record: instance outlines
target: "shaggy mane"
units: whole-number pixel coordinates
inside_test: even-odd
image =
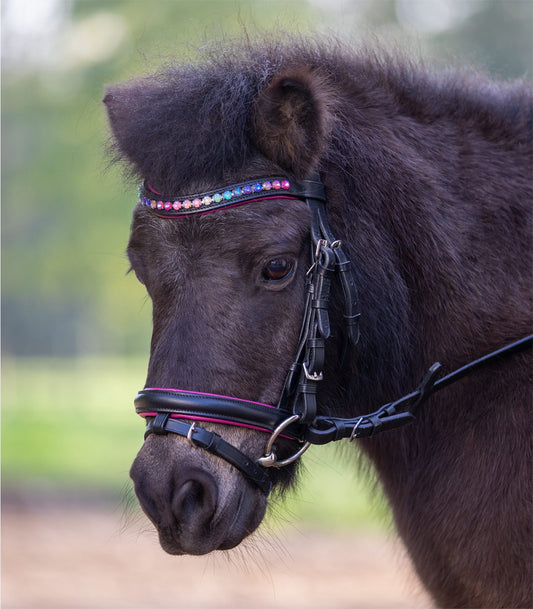
[[[350,95],[355,93],[361,109],[379,108],[389,115],[400,113],[415,119],[431,123],[445,117],[468,121],[493,134],[500,132],[511,133],[515,137],[531,129],[530,88],[525,82],[497,83],[482,73],[466,69],[439,71],[411,59],[398,50],[387,50],[381,46],[365,45],[353,49],[336,40],[323,40],[307,37],[271,36],[256,42],[215,42],[201,49],[201,56],[183,63],[168,66],[154,74],[109,88],[105,101],[120,95],[127,110],[125,120],[115,120],[114,135],[121,145],[110,145],[114,161],[127,161],[131,176],[148,179],[168,193],[190,192],[192,175],[198,184],[219,184],[249,165],[257,153],[250,139],[250,114],[260,92],[277,74],[304,67],[319,74],[332,85],[330,105],[336,120],[327,157],[336,164],[354,151],[344,149],[344,131],[349,120],[346,105]]]

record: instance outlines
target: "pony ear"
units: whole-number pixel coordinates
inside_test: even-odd
[[[317,165],[328,134],[331,117],[328,107],[331,103],[331,94],[325,80],[318,74],[306,68],[279,75],[264,89],[260,92],[252,116],[252,141],[259,151],[282,168],[289,171],[298,178],[305,178]]]
[[[109,148],[111,159],[117,161],[126,161],[129,168],[129,174],[138,178],[148,179],[162,189],[171,191],[173,185],[171,180],[176,172],[179,155],[176,144],[177,137],[172,129],[167,128],[174,112],[174,100],[167,90],[157,82],[148,79],[127,82],[123,84],[108,86],[103,101],[107,110],[112,136]],[[183,171],[187,175],[191,172]]]
[[[139,133],[138,107],[142,105],[142,97],[133,85],[118,85],[107,87],[103,101],[106,108],[114,142],[113,148],[117,157],[125,158],[141,173],[143,172],[141,159],[138,152],[140,148],[138,145]]]

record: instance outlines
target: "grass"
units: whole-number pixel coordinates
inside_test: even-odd
[[[3,362],[2,413],[2,472],[5,486],[17,482],[47,481],[53,484],[69,486],[86,485],[111,489],[126,478],[129,466],[142,442],[143,423],[134,413],[132,400],[144,377],[144,366],[140,361],[98,360],[51,360],[8,360]]]
[[[143,441],[143,421],[133,413],[133,397],[144,381],[146,363],[140,360],[98,358],[100,359],[58,360],[8,359],[3,361],[2,412],[2,475],[4,489],[22,486],[26,489],[39,488],[87,491],[119,494],[128,482],[128,469]],[[353,459],[340,454],[336,446],[310,447],[303,460],[304,465],[298,492],[292,493],[282,502],[274,501],[268,519],[277,522],[294,521],[331,528],[383,527],[390,519],[381,494],[372,490],[372,483],[358,474]]]

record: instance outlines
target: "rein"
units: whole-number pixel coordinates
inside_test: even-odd
[[[327,220],[325,188],[319,180],[293,181],[280,176],[232,185],[225,189],[186,197],[163,197],[144,182],[139,189],[140,203],[162,218],[178,218],[275,198],[300,199],[305,201],[311,212],[311,265],[307,273],[304,313],[295,358],[288,372],[280,398],[276,406],[225,396],[168,388],[146,388],[140,391],[135,399],[136,412],[147,420],[145,435],[173,433],[185,437],[193,446],[204,449],[229,462],[267,494],[272,484],[265,470],[270,467],[282,467],[297,460],[311,444],[320,445],[347,438],[351,441],[405,425],[414,421],[419,408],[431,395],[497,359],[527,349],[533,342],[533,334],[504,347],[466,365],[439,379],[441,364],[433,364],[416,390],[368,414],[352,418],[340,418],[317,415],[317,388],[322,380],[325,360],[325,341],[330,337],[329,298],[332,279],[337,279],[341,285],[344,299],[345,353],[359,340],[359,311],[356,285],[350,263],[339,240],[335,238]],[[270,433],[264,456],[255,461],[214,433],[197,426],[200,421],[240,426]],[[273,449],[277,437],[286,437],[299,443],[298,449],[290,458],[279,461]]]

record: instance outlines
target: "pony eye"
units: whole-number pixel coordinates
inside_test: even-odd
[[[283,257],[270,259],[262,270],[262,276],[264,280],[271,281],[278,281],[288,276],[291,272],[293,268],[293,263],[288,259]]]

